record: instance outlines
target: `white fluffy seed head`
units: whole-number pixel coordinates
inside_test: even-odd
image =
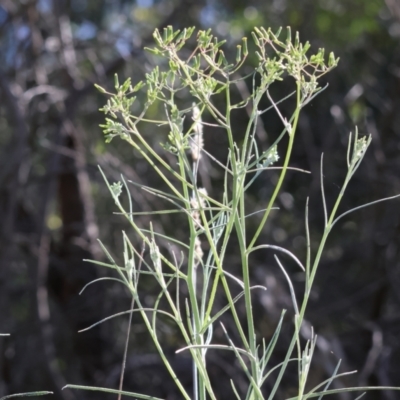
[[[200,208],[204,209],[206,205],[204,197],[207,196],[207,192],[205,188],[199,188],[198,191],[200,203],[200,205],[197,198],[193,193],[193,195],[190,200],[190,204],[192,208],[191,215],[195,222],[197,226],[201,227],[201,223],[199,210]]]
[[[205,198],[208,194],[206,189],[204,188],[199,188],[198,191],[199,192],[200,204],[202,208],[205,208]]]
[[[195,267],[197,267],[197,266],[201,260],[204,254],[201,246],[201,242],[199,238],[197,236],[195,239]]]
[[[190,141],[190,145],[191,153],[193,161],[198,161],[201,157],[201,151],[204,147],[203,134],[203,129],[201,116],[200,109],[194,104],[193,110],[192,117],[194,121],[194,135]]]

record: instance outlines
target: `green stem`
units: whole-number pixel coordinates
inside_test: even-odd
[[[261,233],[268,218],[271,210],[276,199],[279,193],[285,177],[288,167],[293,147],[295,135],[296,130],[301,109],[301,83],[297,80],[297,92],[296,96],[297,100],[296,110],[295,110],[293,123],[291,129],[289,133],[289,141],[285,159],[278,182],[273,193],[266,210],[256,232],[253,237],[248,247],[248,254],[254,246],[256,241]]]
[[[311,291],[311,290],[322,255],[326,242],[330,232],[338,209],[345,192],[347,186],[353,173],[354,165],[351,165],[346,176],[344,183],[333,207],[328,221],[324,230],[310,274],[309,280],[306,280],[306,289],[300,311],[298,317],[296,318],[295,331],[276,381],[268,399],[268,400],[272,400],[275,393],[278,388],[286,368],[288,362],[298,338],[299,333],[304,317]]]
[[[227,280],[223,273],[222,263],[230,236],[237,217],[236,212],[237,207],[240,200],[239,192],[241,187],[238,180],[244,180],[238,175],[243,172],[238,171],[233,136],[230,121],[231,103],[230,99],[229,84],[227,84],[226,93],[226,114],[225,118],[227,122],[227,127],[226,127],[230,151],[233,180],[233,186],[232,191],[233,195],[232,202],[232,211],[226,226],[224,237],[219,256],[216,251],[215,247],[213,243],[211,233],[207,234],[207,238],[213,251],[213,254],[217,265],[217,269],[209,299],[209,301],[204,321],[206,324],[210,316],[216,295],[219,281],[220,278],[229,303],[234,320],[244,345],[248,351],[250,349],[249,344],[236,310]]]

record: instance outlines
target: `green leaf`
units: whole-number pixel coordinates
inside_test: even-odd
[[[54,394],[53,392],[47,391],[38,391],[34,392],[30,392],[22,393],[7,395],[3,397],[0,398],[0,400],[4,400],[17,397],[26,397],[37,396],[41,396],[45,395]]]
[[[133,392],[129,392],[112,389],[97,387],[78,385],[68,384],[62,388],[63,390],[67,388],[72,389],[77,389],[103,392],[116,394],[120,394],[124,396],[133,397],[135,397],[139,399],[150,400],[163,400],[163,399],[152,396],[140,394]]]

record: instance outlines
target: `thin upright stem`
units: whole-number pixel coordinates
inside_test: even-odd
[[[274,203],[279,193],[286,175],[293,147],[296,130],[301,109],[301,83],[297,80],[296,105],[296,109],[294,115],[293,123],[291,126],[289,134],[289,141],[284,162],[279,178],[274,191],[268,204],[268,206],[264,214],[256,232],[253,237],[248,247],[248,251],[249,253],[254,246],[256,241],[261,233],[268,218]]]

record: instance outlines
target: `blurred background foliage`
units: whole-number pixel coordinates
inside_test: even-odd
[[[160,188],[160,181],[142,158],[118,139],[106,146],[99,126],[104,116],[98,111],[107,99],[93,88],[94,82],[111,89],[115,72],[136,82],[157,63],[157,59],[141,49],[152,44],[152,31],[172,24],[176,29],[194,25],[201,29],[212,28],[216,36],[227,40],[226,54],[235,54],[235,44],[255,26],[277,27],[289,25],[315,48],[323,47],[341,58],[339,66],[323,80],[330,86],[304,109],[291,166],[312,171],[312,176],[292,171],[279,198],[280,211],[273,214],[259,242],[282,245],[301,257],[305,256],[304,213],[306,198],[310,196],[310,222],[313,241],[317,241],[322,230],[323,218],[320,191],[320,155],[324,152],[324,174],[328,205],[332,205],[346,171],[345,153],[348,136],[357,123],[361,134],[372,133],[373,144],[347,193],[342,210],[400,192],[400,3],[396,0],[236,0],[0,0],[0,331],[12,335],[0,338],[0,396],[28,390],[54,390],[56,399],[73,400],[99,396],[90,393],[59,390],[66,382],[117,388],[128,317],[119,317],[82,334],[77,332],[104,317],[129,308],[129,295],[111,283],[98,283],[79,296],[79,292],[89,280],[108,274],[81,259],[104,259],[96,241],[99,236],[118,259],[121,245],[121,229],[127,228],[120,216],[113,214],[114,207],[96,166],[100,165],[110,180],[119,180],[120,174],[133,181]],[[331,374],[338,359],[343,359],[342,370],[359,370],[336,385],[400,385],[400,209],[398,200],[373,206],[348,216],[334,229],[321,266],[302,334],[307,338],[313,325],[319,337],[311,387]],[[290,309],[274,361],[279,363],[292,328],[289,291],[273,260],[273,254],[258,251],[252,263],[254,283],[267,285],[268,291],[254,296],[259,336],[271,337],[282,308]],[[171,399],[179,398],[139,319],[134,315],[124,388]],[[233,398],[228,379],[233,377],[238,388],[245,388],[246,379],[237,372],[233,355],[209,353],[209,367],[218,385],[219,399]],[[189,388],[191,381],[189,358],[173,354],[182,342],[171,325],[161,320],[160,331],[179,375]],[[249,207],[264,208],[277,177],[274,173],[262,174],[248,195]],[[260,148],[267,149],[281,128],[278,117],[267,113],[257,133]],[[152,217],[155,229],[185,239],[184,224],[173,214]],[[200,167],[202,185],[217,197],[223,176],[206,158]],[[136,211],[148,211],[165,207],[161,200],[131,186]],[[208,127],[205,131],[205,148],[222,161],[226,156],[225,139]],[[145,125],[141,128],[152,144],[169,159],[161,147],[166,131],[147,131]],[[288,376],[276,398],[283,399],[293,394],[295,370]],[[364,398],[392,400],[400,398],[397,392],[373,393]],[[290,261],[285,259],[301,296],[302,278]],[[282,97],[292,88],[289,81],[272,91],[277,98]],[[229,263],[233,272],[240,267],[232,242]],[[149,281],[146,293],[149,304],[158,292]],[[233,123],[239,137],[244,115],[238,113]],[[249,88],[244,85],[238,87],[237,96],[245,96]],[[139,222],[147,228],[151,217],[143,217]],[[156,107],[151,110],[155,118],[164,111]],[[291,111],[289,102],[282,104],[282,111]],[[215,341],[224,340],[220,331],[216,330]],[[335,398],[346,400],[355,397],[344,394]],[[222,296],[217,305],[225,304]]]

